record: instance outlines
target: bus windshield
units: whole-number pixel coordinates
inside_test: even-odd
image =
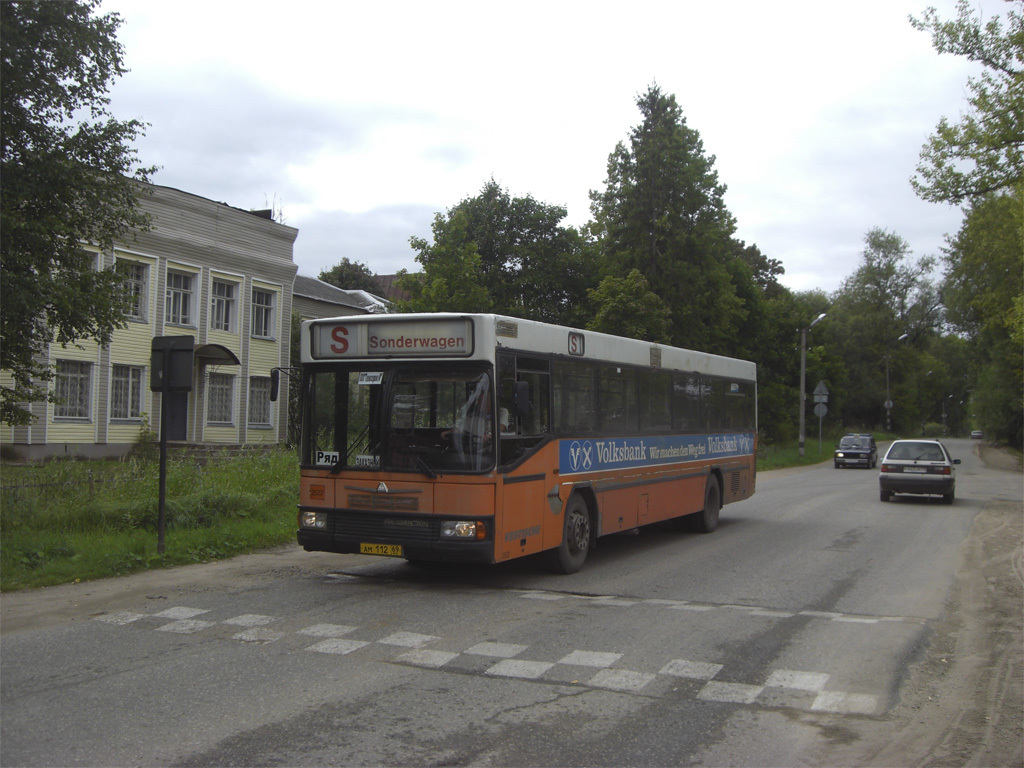
[[[309,429],[305,439],[305,463],[355,469],[407,470],[432,476],[448,471],[481,471],[493,469],[495,461],[495,425],[494,388],[489,370],[415,368],[382,370],[321,370],[311,373],[307,402]]]

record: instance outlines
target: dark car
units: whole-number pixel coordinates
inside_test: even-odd
[[[875,440],[871,434],[849,434],[842,437],[834,452],[834,464],[835,468],[854,466],[866,468],[871,468],[877,466],[878,456]]]
[[[945,503],[952,504],[955,496],[955,466],[961,463],[959,459],[953,459],[944,445],[939,440],[898,440],[893,442],[882,461],[879,479],[881,501],[886,502],[895,494],[941,495]]]

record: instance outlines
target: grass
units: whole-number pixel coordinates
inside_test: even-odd
[[[116,576],[143,570],[219,559],[292,541],[295,529],[295,507],[298,497],[298,466],[294,452],[282,450],[214,460],[202,466],[188,458],[168,459],[165,513],[165,552],[157,553],[159,463],[154,459],[130,458],[123,462],[52,461],[38,467],[3,467],[0,503],[0,589],[5,591]]]
[[[169,459],[167,475],[165,553],[157,553],[157,528],[159,463],[152,455],[117,461],[54,460],[39,466],[3,466],[0,499],[0,589],[7,591],[125,575],[138,571],[220,559],[294,541],[299,483],[298,463],[294,453],[283,449],[269,452],[255,451],[240,457],[220,458],[201,466],[188,457]],[[797,443],[759,446],[758,472],[830,461],[838,436],[824,437],[820,454],[817,438],[806,440],[804,456],[800,458]]]

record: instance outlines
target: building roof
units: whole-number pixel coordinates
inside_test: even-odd
[[[362,290],[345,290],[315,278],[296,274],[292,290],[294,295],[347,307],[356,308],[368,313],[384,313],[388,311],[388,301]]]

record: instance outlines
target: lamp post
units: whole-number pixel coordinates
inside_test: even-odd
[[[885,354],[886,372],[886,399],[884,404],[886,411],[886,432],[891,432],[891,412],[893,405],[891,398],[890,385],[890,374],[889,363],[890,353]],[[904,332],[895,342],[899,342],[908,338],[908,334]]]
[[[799,427],[799,456],[803,457],[805,453],[805,402],[806,398],[805,391],[806,357],[806,340],[808,331],[826,317],[826,313],[822,313],[811,322],[807,329],[800,329],[801,339],[801,357],[800,380]]]

